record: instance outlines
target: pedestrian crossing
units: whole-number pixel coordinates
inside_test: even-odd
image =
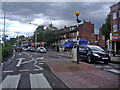
[[[52,88],[47,80],[43,74],[44,73],[35,74],[31,74],[30,72],[29,76],[30,78],[30,82],[31,88],[30,86],[31,89],[40,88],[50,88],[52,90]],[[18,86],[21,76],[21,74],[17,74],[19,75],[7,75],[5,79],[4,79],[0,85],[0,87],[1,85],[3,89],[6,88],[16,88],[16,90],[17,90]]]

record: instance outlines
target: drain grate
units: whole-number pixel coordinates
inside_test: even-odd
[[[82,70],[78,67],[69,67],[67,68],[71,71],[79,71]]]

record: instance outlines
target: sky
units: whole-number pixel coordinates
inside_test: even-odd
[[[4,35],[3,34],[4,26],[4,12],[6,13],[5,24],[5,34],[8,35],[8,38],[15,37],[18,35],[18,31],[19,33],[19,35],[32,36],[33,34],[33,33],[38,26],[37,25],[41,25],[48,26],[48,24],[52,23],[54,26],[60,29],[60,28],[64,28],[65,24],[67,27],[72,26],[77,24],[75,12],[78,11],[80,12],[79,19],[81,19],[82,22],[80,23],[82,24],[84,20],[89,21],[91,21],[94,25],[95,34],[96,33],[98,33],[99,27],[100,29],[105,22],[105,20],[110,11],[110,6],[112,6],[114,4],[118,3],[117,0],[114,2],[112,0],[104,2],[99,2],[95,0],[90,2],[85,1],[85,2],[78,1],[63,2],[65,1],[58,2],[54,1],[48,2],[34,2],[34,0],[29,2],[28,1],[26,2],[15,1],[7,2],[9,0],[6,0],[6,3],[2,2],[1,1],[2,6],[0,9],[2,12],[2,14],[0,16],[0,36]],[[33,25],[28,23],[38,24],[36,25]]]

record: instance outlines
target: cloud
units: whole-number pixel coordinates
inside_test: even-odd
[[[35,26],[33,25],[28,25],[29,21],[30,22],[40,25],[44,25],[46,26],[50,23],[53,23],[55,27],[62,28],[65,26],[63,25],[71,26],[76,24],[77,23],[76,20],[75,11],[80,11],[80,15],[79,17],[83,22],[83,20],[90,21],[95,24],[95,30],[99,30],[97,29],[101,28],[102,24],[105,23],[105,19],[110,11],[110,6],[117,2],[7,2],[5,6],[5,3],[2,3],[2,8],[3,12],[5,11],[5,7],[6,7],[6,18],[9,22],[10,20],[11,26],[10,24],[8,29],[7,27],[8,30],[17,31],[15,32],[19,31],[23,33],[27,35],[26,33],[28,32],[29,34],[29,36],[31,31],[32,33],[35,29]],[[31,30],[30,28],[31,26]]]

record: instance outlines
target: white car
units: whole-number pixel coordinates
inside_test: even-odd
[[[37,52],[44,53],[48,52],[47,51],[44,47],[38,47],[37,50]]]

